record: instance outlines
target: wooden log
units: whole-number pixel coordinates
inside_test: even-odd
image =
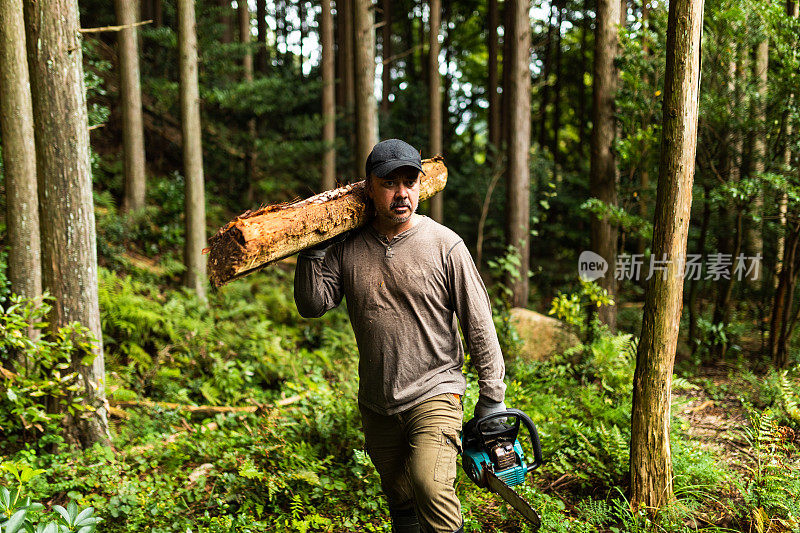
[[[365,224],[370,216],[364,180],[354,184],[321,193],[304,200],[289,204],[273,205],[246,212],[224,226],[209,241],[209,245],[203,252],[209,254],[208,266],[210,282],[217,287],[255,271],[267,265]],[[447,170],[441,156],[423,161],[423,172],[420,189],[420,200],[431,197],[445,187],[447,179]]]

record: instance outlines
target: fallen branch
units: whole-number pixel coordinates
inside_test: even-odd
[[[136,27],[152,23],[152,20],[148,20],[146,21],[142,21],[131,24],[123,25],[110,26],[90,28],[80,28],[78,31],[81,33],[89,33],[112,32],[120,31],[127,28]]]
[[[157,408],[187,412],[191,415],[196,416],[211,416],[217,414],[246,413],[254,413],[266,409],[277,407],[284,407],[302,400],[307,394],[299,394],[276,401],[272,404],[244,406],[213,406],[205,405],[197,406],[167,402],[160,402],[145,400],[117,401],[111,400],[109,402],[110,406],[109,413],[113,416],[121,418],[127,418],[127,414],[123,409],[130,408]]]

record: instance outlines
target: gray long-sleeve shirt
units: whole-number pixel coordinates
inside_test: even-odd
[[[344,296],[359,350],[359,401],[368,408],[386,415],[401,412],[433,396],[447,392],[461,394],[466,391],[466,381],[462,371],[464,352],[458,330],[460,324],[479,378],[480,394],[496,401],[504,401],[505,385],[503,381],[505,368],[491,313],[487,292],[464,242],[456,233],[426,217],[421,217],[416,225],[396,236],[389,242],[369,225],[354,233],[315,258],[299,256],[295,273],[295,300],[299,313],[305,317],[318,317],[339,304]]]

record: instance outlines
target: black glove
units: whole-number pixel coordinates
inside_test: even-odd
[[[507,408],[504,402],[497,402],[485,396],[480,395],[474,410],[474,419],[481,419],[494,413],[505,412]],[[490,431],[495,431],[505,422],[505,418],[499,417],[486,423],[483,427]]]
[[[326,252],[329,247],[335,244],[342,242],[347,239],[347,238],[353,230],[350,230],[333,237],[318,244],[302,250],[299,252],[298,256],[301,257],[313,259],[320,259],[324,258]]]

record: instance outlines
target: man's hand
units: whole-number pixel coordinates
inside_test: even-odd
[[[480,395],[475,407],[474,414],[474,418],[479,420],[494,413],[506,412],[507,408],[504,402],[497,402],[485,396]],[[505,418],[498,417],[486,423],[484,426],[487,430],[493,431],[498,429],[501,424],[505,422]]]
[[[298,255],[302,257],[313,259],[320,259],[324,258],[327,249],[333,245],[344,241],[350,234],[354,230],[350,230],[325,241],[305,249],[301,250]]]

